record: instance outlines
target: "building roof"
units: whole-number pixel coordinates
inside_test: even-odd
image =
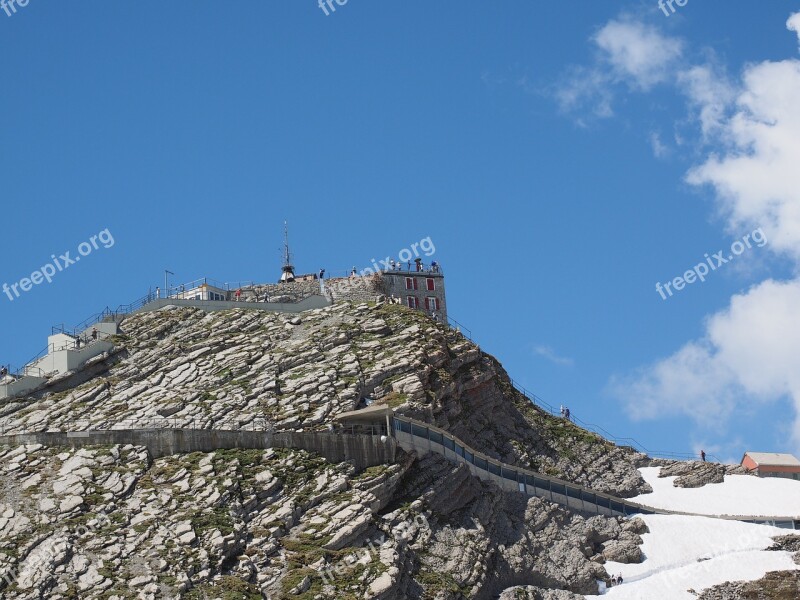
[[[384,421],[386,417],[393,415],[393,410],[388,405],[382,404],[375,404],[371,406],[360,410],[344,412],[334,417],[334,421],[347,422],[380,422]]]
[[[746,452],[745,455],[749,457],[759,466],[779,466],[800,467],[800,460],[790,454],[751,452]]]

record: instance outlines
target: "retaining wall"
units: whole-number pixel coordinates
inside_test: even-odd
[[[77,447],[97,445],[129,444],[146,447],[153,458],[192,452],[209,452],[221,449],[264,449],[275,447],[305,450],[319,454],[332,463],[351,462],[359,471],[368,467],[395,462],[397,444],[392,438],[363,435],[342,435],[307,432],[283,432],[275,433],[264,431],[193,429],[128,429],[124,430],[94,430],[86,431],[29,433],[0,436],[0,445],[41,444],[47,446],[62,446]]]
[[[244,309],[261,310],[269,312],[292,313],[298,313],[308,310],[323,308],[330,305],[330,301],[322,295],[313,295],[298,302],[276,303],[262,302],[190,300],[186,299],[166,298],[156,299],[134,312],[134,314],[159,310],[167,306],[194,307],[209,312],[236,309]]]
[[[353,435],[345,435],[321,433],[287,432],[275,433],[273,442],[275,447],[294,448],[302,449],[321,455],[331,463],[350,462],[359,470],[374,466],[395,462],[396,458],[397,444],[395,439],[387,436]]]
[[[133,429],[131,430],[96,430],[90,431],[30,433],[0,436],[0,444],[5,445],[40,444],[47,446],[63,446],[78,447],[96,445],[128,444],[146,447],[153,458],[158,458],[179,453],[208,452],[219,449],[264,449],[272,447],[272,434],[264,431],[236,431],[173,429]]]

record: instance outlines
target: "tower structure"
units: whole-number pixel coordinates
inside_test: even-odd
[[[295,282],[294,266],[292,265],[292,261],[288,238],[288,222],[285,222],[284,233],[283,261],[282,272],[280,279],[280,283]]]

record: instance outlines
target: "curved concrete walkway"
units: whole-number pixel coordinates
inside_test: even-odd
[[[444,430],[400,415],[393,415],[392,436],[339,434],[316,432],[287,432],[167,428],[88,430],[80,431],[24,433],[0,436],[0,445],[86,446],[115,444],[145,446],[153,458],[182,453],[207,452],[222,449],[265,449],[273,447],[302,449],[319,454],[331,462],[350,462],[359,470],[396,461],[398,447],[418,455],[436,453],[454,463],[466,465],[474,476],[494,483],[504,490],[540,497],[586,515],[629,516],[640,514],[666,514],[700,516],[772,525],[789,529],[800,529],[800,516],[783,517],[708,515],[663,510],[636,503],[556,478],[498,461],[470,447]]]
[[[502,489],[539,497],[546,499],[587,515],[628,516],[639,514],[664,514],[700,516],[772,525],[789,529],[800,529],[800,516],[769,517],[750,515],[731,516],[727,515],[706,515],[658,509],[626,500],[553,477],[501,462],[473,449],[454,436],[439,428],[399,415],[394,415],[394,435],[400,447],[407,451],[423,455],[429,453],[436,453],[457,464],[465,464],[475,476],[483,480],[493,482]]]

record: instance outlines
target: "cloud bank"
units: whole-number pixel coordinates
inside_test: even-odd
[[[739,76],[732,80],[716,64],[680,65],[678,59],[684,55],[685,44],[680,39],[667,37],[643,25],[615,20],[608,23],[592,40],[603,52],[590,70],[594,82],[601,82],[605,89],[583,85],[582,94],[561,109],[574,110],[598,97],[604,98],[609,116],[615,91],[607,86],[624,79],[633,90],[644,92],[659,84],[671,84],[686,97],[687,107],[697,124],[698,136],[708,149],[704,158],[687,173],[686,181],[693,186],[710,188],[726,228],[735,233],[745,228],[762,227],[770,241],[769,251],[800,266],[800,64],[798,57],[748,64]],[[794,405],[793,421],[787,434],[796,449],[800,449],[800,278],[785,281],[767,280],[732,298],[727,308],[707,318],[702,337],[691,341],[667,357],[630,374],[613,378],[609,387],[624,402],[633,418],[654,419],[672,415],[687,415],[705,427],[724,429],[726,417],[757,405],[773,405],[778,412],[788,398]],[[787,28],[800,36],[800,12],[789,17]]]

